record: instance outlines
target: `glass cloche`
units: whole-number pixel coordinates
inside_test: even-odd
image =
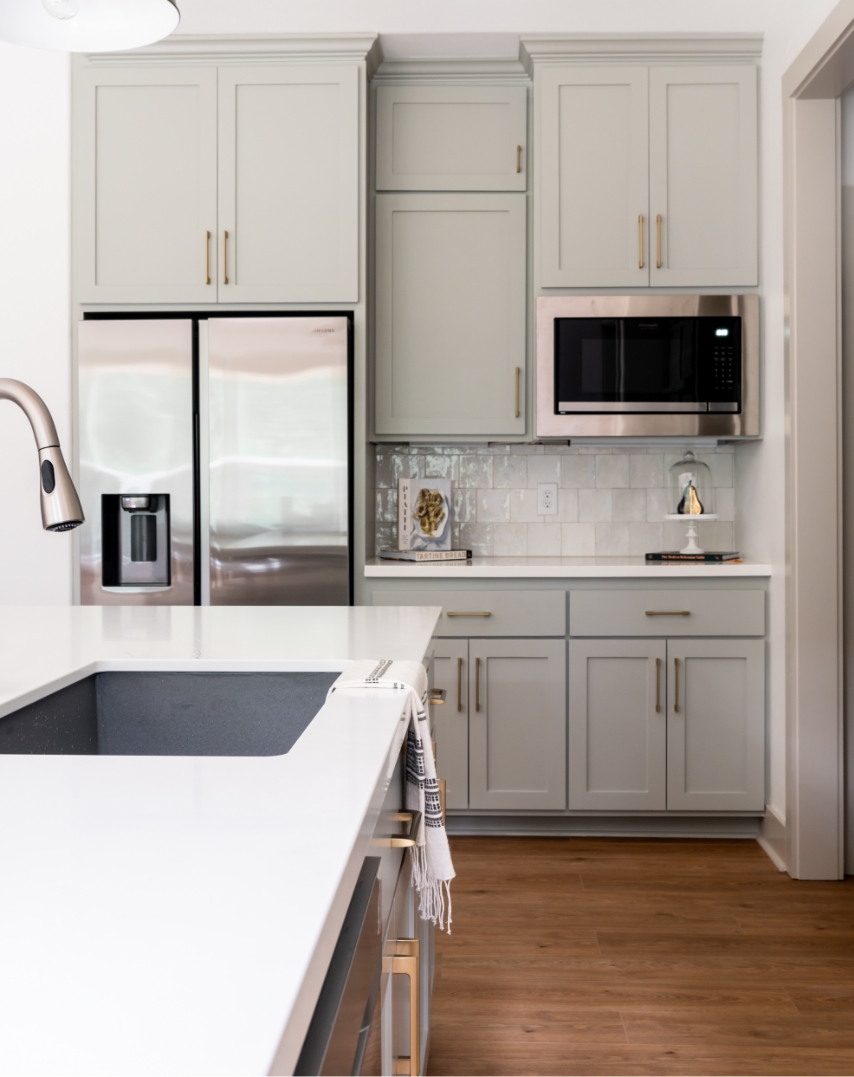
[[[671,466],[669,476],[670,498],[670,513],[677,515],[711,515],[715,514],[714,493],[710,468],[691,451],[687,449],[681,459]]]

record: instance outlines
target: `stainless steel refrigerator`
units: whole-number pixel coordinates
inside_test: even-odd
[[[92,317],[78,324],[79,488],[87,521],[80,530],[80,599],[83,604],[345,605],[351,602],[350,504],[351,498],[350,319],[346,316],[185,316],[173,317]]]

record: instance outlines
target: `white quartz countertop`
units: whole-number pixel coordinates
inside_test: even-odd
[[[333,695],[287,755],[231,758],[0,755],[0,1074],[261,1074],[293,1071],[405,732],[401,718],[402,692],[367,690]],[[355,658],[423,659],[440,610],[429,607],[330,608],[4,607],[0,609],[0,716],[90,674],[106,670],[337,671]]]
[[[515,557],[476,557],[464,562],[437,562],[419,563],[372,559],[365,564],[364,575],[369,578],[431,578],[460,580],[490,578],[638,578],[642,579],[691,578],[769,577],[772,573],[772,565],[745,560],[740,563],[705,564],[685,563],[647,564],[643,557]]]

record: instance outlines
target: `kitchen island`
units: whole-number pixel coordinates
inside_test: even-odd
[[[286,755],[259,757],[207,757],[68,755],[0,755],[0,918],[0,1073],[163,1074],[292,1073],[403,741],[402,692],[368,691],[333,696]],[[439,612],[437,608],[218,607],[0,607],[0,718],[87,677],[103,672],[336,672],[359,658],[424,659]]]

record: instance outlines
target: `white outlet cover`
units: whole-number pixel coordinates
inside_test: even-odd
[[[539,483],[537,486],[537,511],[539,515],[558,515],[558,487],[557,483]]]

